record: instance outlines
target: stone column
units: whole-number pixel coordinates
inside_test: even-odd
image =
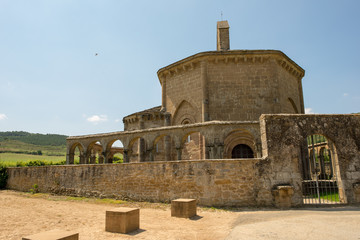
[[[104,158],[104,162],[105,164],[109,163],[109,155],[108,151],[104,151],[103,154]]]
[[[223,143],[219,143],[217,146],[217,154],[216,158],[219,159],[223,159],[224,145]]]
[[[95,155],[91,155],[90,160],[90,164],[95,164],[96,162],[96,156]]]
[[[213,145],[208,146],[210,147],[210,157],[209,155],[210,159],[215,159],[215,146]]]
[[[66,159],[66,164],[74,164],[74,153],[70,154],[67,154]]]
[[[171,124],[171,114],[167,112],[164,114],[165,120],[164,125],[166,126],[170,126]]]
[[[154,161],[154,149],[149,149],[147,150],[148,154],[147,154],[149,158],[149,161]]]
[[[205,60],[201,62],[201,77],[202,93],[203,97],[202,102],[202,122],[210,121],[209,120],[209,95],[208,91],[207,72],[207,63]]]
[[[140,138],[139,141],[138,150],[139,156],[138,160],[140,161],[138,162],[144,162],[145,160],[145,150],[146,152],[145,144],[145,140],[142,138]]]
[[[81,153],[80,152],[79,163],[80,164],[85,164],[85,154]]]
[[[171,140],[170,136],[164,136],[164,143],[165,157],[165,161],[170,161],[171,159]]]
[[[210,159],[210,154],[211,150],[210,146],[207,145],[205,148],[205,159]]]
[[[98,162],[99,164],[103,164],[104,162],[104,158],[102,154],[100,153],[98,158]]]
[[[129,161],[129,153],[128,155],[129,151],[128,149],[124,149],[123,154],[123,161],[124,163],[128,163]]]
[[[182,148],[181,147],[177,147],[176,149],[177,153],[177,160],[182,160]]]
[[[164,75],[161,77],[162,93],[162,106],[160,111],[162,112],[166,112],[167,111],[166,106],[166,75]]]

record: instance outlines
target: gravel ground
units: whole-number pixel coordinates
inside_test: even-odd
[[[344,239],[360,240],[360,208],[355,206],[328,208],[296,209],[286,210],[264,209],[257,210],[241,209],[229,211],[207,208],[198,208],[198,216],[191,219],[171,218],[170,205],[166,204],[142,203],[135,202],[131,203],[121,203],[109,200],[71,198],[62,196],[53,196],[46,194],[33,194],[4,190],[0,194],[0,240],[18,240],[22,237],[49,230],[56,229],[70,230],[79,232],[80,240],[102,239],[208,239],[225,239],[229,240],[238,239],[315,239],[319,240]],[[135,207],[140,207],[140,229],[130,234],[120,234],[105,232],[105,211],[118,206]]]

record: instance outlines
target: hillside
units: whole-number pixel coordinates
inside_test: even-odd
[[[21,142],[35,145],[46,146],[65,146],[66,144],[66,138],[69,136],[54,134],[46,134],[30,133],[22,131],[13,131],[11,132],[0,132],[0,142],[3,142],[7,140],[13,140]]]
[[[37,160],[51,162],[55,163],[65,161],[66,157],[66,140],[67,136],[63,135],[51,134],[36,134],[25,132],[0,132],[0,164],[8,166],[13,166],[18,165],[19,162],[25,162]]]

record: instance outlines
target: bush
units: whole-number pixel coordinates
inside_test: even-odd
[[[2,189],[6,187],[7,179],[8,178],[7,169],[5,166],[1,165],[0,166],[0,189]]]
[[[16,165],[17,167],[32,166],[43,166],[48,165],[45,161],[39,160],[30,160],[32,161],[22,162],[17,162]]]
[[[113,158],[113,163],[123,163],[123,159],[119,157],[115,156]]]

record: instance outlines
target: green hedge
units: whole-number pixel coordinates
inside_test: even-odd
[[[4,189],[6,186],[8,176],[7,171],[7,167],[4,166],[0,164],[0,189]]]

